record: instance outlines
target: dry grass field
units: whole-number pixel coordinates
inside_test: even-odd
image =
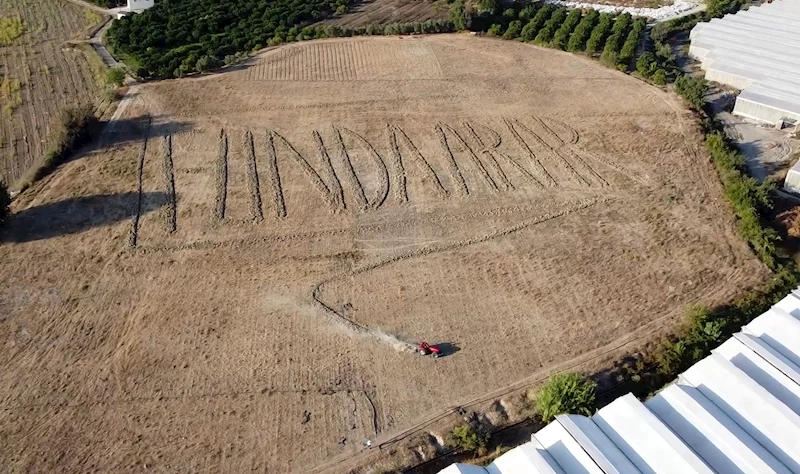
[[[460,35],[339,39],[288,45],[260,54],[249,64],[215,75],[153,83],[133,88],[101,142],[20,197],[0,248],[0,464],[5,472],[242,472],[304,473],[336,456],[358,452],[365,438],[380,440],[451,407],[627,338],[646,340],[673,326],[689,305],[718,303],[765,278],[766,271],[737,237],[714,170],[702,154],[691,118],[670,95],[582,57],[529,45]],[[444,345],[445,356],[436,360],[411,354],[407,344],[421,340]]]
[[[0,180],[13,183],[20,178],[35,160],[43,156],[48,145],[48,131],[51,126],[51,118],[60,110],[70,106],[97,103],[102,89],[100,82],[104,73],[102,62],[81,49],[67,47],[66,41],[85,36],[86,32],[100,21],[100,17],[95,13],[63,0],[3,0],[0,4],[0,19],[20,18],[24,29],[21,35],[8,44],[0,43],[0,81],[8,85],[0,88]]]

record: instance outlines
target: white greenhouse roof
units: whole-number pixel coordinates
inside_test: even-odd
[[[691,42],[690,53],[698,59],[708,78],[736,88],[743,88],[742,99],[758,105],[755,119],[774,123],[777,115],[786,112],[792,117],[800,116],[800,109],[796,97],[800,88],[800,34],[800,0],[777,0],[695,26],[690,33]],[[793,90],[785,90],[788,83]]]
[[[681,375],[677,380],[644,403],[629,394],[614,401],[592,416],[562,415],[532,436],[531,441],[511,450],[486,467],[454,463],[439,474],[714,474],[800,474],[800,288],[787,296]]]

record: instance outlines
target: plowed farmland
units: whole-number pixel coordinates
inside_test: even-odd
[[[4,0],[0,5],[0,18],[19,18],[24,28],[23,33],[8,44],[0,43],[0,80],[9,86],[0,93],[0,180],[13,183],[22,176],[35,160],[42,157],[49,144],[48,132],[51,127],[51,118],[60,110],[70,106],[96,103],[100,97],[101,88],[98,82],[102,77],[102,64],[99,59],[88,56],[85,50],[67,46],[67,40],[83,37],[100,19],[99,15],[63,0]]]
[[[247,64],[216,75],[143,84],[129,93],[116,120],[91,150],[21,196],[0,246],[0,446],[0,463],[6,472],[308,472],[333,457],[363,450],[364,438],[380,441],[452,407],[511,386],[537,372],[654,337],[675,324],[689,305],[718,303],[764,278],[766,272],[737,236],[713,168],[701,153],[693,122],[674,97],[583,57],[524,44],[459,35],[357,38],[293,44],[266,51]],[[446,354],[437,360],[413,355],[408,346],[421,340],[443,345]]]

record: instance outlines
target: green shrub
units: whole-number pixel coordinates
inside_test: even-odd
[[[646,25],[646,20],[643,18],[638,18],[633,24],[621,49],[619,55],[618,60],[620,64],[627,65],[632,61],[643,35]]]
[[[667,75],[665,70],[663,69],[657,69],[651,78],[654,84],[662,86],[666,84],[667,80]]]
[[[517,18],[526,24],[529,20],[533,18],[537,11],[538,2],[537,4],[532,4],[527,6],[521,10]]]
[[[707,89],[707,83],[704,78],[680,74],[676,79],[674,84],[676,92],[692,107],[696,110],[702,110],[704,103],[704,99]]]
[[[706,3],[707,7],[706,12],[706,16],[710,18],[717,18],[729,13],[733,13],[739,10],[746,1],[744,0],[707,0]]]
[[[492,24],[490,28],[487,31],[487,35],[490,36],[501,36],[502,34],[502,26],[499,24]]]
[[[637,58],[636,65],[637,72],[644,78],[651,78],[657,69],[658,65],[656,61],[656,55],[649,51],[646,51]]]
[[[580,21],[582,17],[582,13],[580,9],[573,9],[568,14],[563,24],[558,29],[553,37],[552,43],[554,47],[563,50],[567,49],[567,44],[570,37]]]
[[[539,390],[535,399],[535,410],[545,423],[552,421],[556,415],[568,413],[572,414],[591,415],[594,408],[596,384],[576,373],[562,373],[551,376]]]
[[[658,23],[654,25],[650,32],[650,38],[657,43],[663,43],[672,36],[678,33],[691,30],[701,19],[701,15],[699,14],[692,15],[676,18],[671,20]]]
[[[107,84],[114,85],[118,87],[122,86],[124,82],[125,78],[125,72],[120,68],[109,68],[106,72],[105,80]]]
[[[567,15],[567,8],[561,7],[556,10],[542,28],[534,39],[534,43],[541,45],[548,45],[551,41],[556,31],[565,20]]]
[[[495,13],[499,10],[500,6],[500,2],[497,0],[480,0],[479,5],[481,11],[487,11],[491,13]]]
[[[626,13],[619,16],[615,21],[611,31],[611,35],[607,39],[602,53],[600,59],[602,63],[610,67],[614,67],[618,64],[620,56],[620,50],[623,40],[627,36],[628,26],[630,25],[631,15]]]
[[[594,28],[587,42],[585,51],[590,54],[593,55],[600,51],[600,49],[605,42],[612,26],[613,16],[607,13],[604,13],[600,15],[598,23]]]
[[[483,428],[466,425],[462,425],[452,429],[451,434],[451,440],[454,445],[462,450],[475,453],[480,456],[487,454],[487,447],[490,440],[490,436]]]
[[[501,38],[508,40],[517,38],[520,34],[522,28],[522,24],[520,20],[511,21],[507,29]]]
[[[468,10],[465,6],[463,0],[458,0],[452,4],[451,8],[449,13],[450,19],[454,26],[457,31],[462,31],[468,28],[469,24],[468,17]]]
[[[542,26],[548,21],[555,9],[551,4],[546,4],[541,7],[532,20],[531,20],[522,28],[521,35],[522,39],[527,42],[534,40]]]
[[[585,50],[586,43],[600,15],[597,11],[592,9],[585,15],[575,29],[567,44],[567,50],[572,52]]]

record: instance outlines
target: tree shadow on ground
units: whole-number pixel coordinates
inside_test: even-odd
[[[80,233],[90,229],[108,226],[132,218],[136,213],[139,206],[139,194],[134,192],[86,196],[35,206],[11,215],[5,228],[0,234],[0,242],[13,242],[17,243],[37,241],[55,237]],[[140,215],[146,214],[162,207],[168,201],[168,194],[161,192],[143,193]]]
[[[141,141],[145,138],[152,140],[189,131],[193,128],[191,124],[187,122],[169,120],[162,117],[143,117],[138,117],[104,121],[100,121],[97,126],[98,130],[97,139],[88,144],[82,151],[89,152],[104,148],[119,146]]]

